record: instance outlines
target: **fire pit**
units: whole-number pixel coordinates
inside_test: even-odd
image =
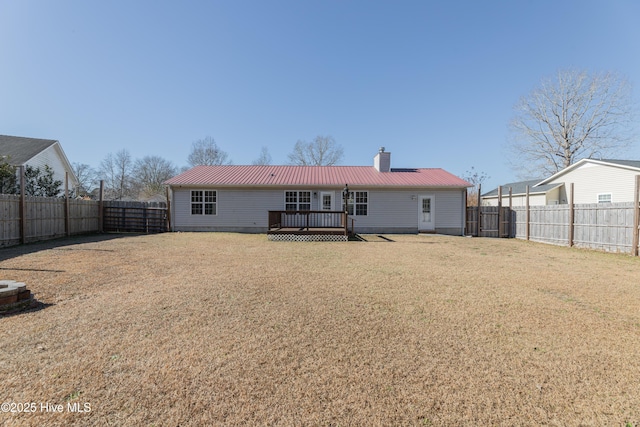
[[[32,297],[30,291],[26,288],[26,284],[12,280],[0,280],[0,313],[22,309],[28,307],[32,302]]]

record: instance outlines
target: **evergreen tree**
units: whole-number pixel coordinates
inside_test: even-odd
[[[27,165],[25,169],[25,195],[45,197],[57,197],[61,191],[60,188],[63,183],[61,180],[54,180],[53,175],[53,170],[47,165],[44,166],[44,171],[37,167],[34,167]]]
[[[7,157],[0,157],[0,194],[16,194],[18,191],[17,179],[16,174],[16,167],[9,164]]]

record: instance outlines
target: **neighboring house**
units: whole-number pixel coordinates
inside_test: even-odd
[[[509,202],[508,188],[512,185],[513,206],[524,206],[525,194],[525,186],[529,184],[530,205],[567,204],[569,200],[570,186],[574,186],[574,204],[633,202],[635,189],[635,177],[640,174],[640,161],[624,160],[605,160],[583,159],[547,178],[535,181],[509,184],[502,186],[502,205],[507,206]],[[497,205],[497,189],[482,195],[482,205]]]
[[[527,185],[529,188],[529,205],[539,205],[560,204],[560,191],[562,184],[538,185],[541,180],[537,180],[532,180],[509,183],[501,186],[502,196],[502,206],[509,206],[509,193],[511,189],[511,206],[526,206],[526,195]],[[486,193],[481,196],[481,205],[486,206],[498,206],[498,187]]]
[[[374,159],[374,166],[198,166],[164,182],[171,188],[171,218],[173,231],[215,231],[266,232],[268,228],[268,211],[344,210],[342,193],[346,183],[351,193],[349,200],[349,218],[354,220],[354,231],[358,233],[416,233],[420,231],[456,235],[463,235],[465,226],[466,189],[471,184],[441,169],[390,169],[390,153],[381,149]]]
[[[69,189],[72,190],[78,186],[78,180],[73,171],[72,167],[65,154],[59,142],[55,140],[42,139],[12,136],[0,135],[0,156],[7,158],[10,164],[14,166],[29,166],[39,168],[43,171],[46,164],[53,170],[53,176],[54,180],[59,180],[63,183],[60,189],[64,189],[65,175],[65,171],[69,175]]]

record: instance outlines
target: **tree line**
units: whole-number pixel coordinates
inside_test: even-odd
[[[188,166],[178,167],[170,161],[160,156],[152,155],[135,160],[127,149],[108,154],[100,163],[97,169],[87,164],[76,162],[72,163],[73,171],[79,183],[78,187],[70,189],[72,197],[97,198],[101,181],[103,182],[104,198],[108,200],[150,200],[164,197],[164,182],[187,169],[200,165],[218,165],[233,164],[228,154],[218,146],[213,137],[208,136],[193,143],[188,158]],[[333,165],[339,163],[343,156],[343,148],[330,136],[318,136],[311,142],[299,140],[288,157],[290,165]],[[56,197],[62,193],[64,182],[54,179],[53,170],[46,164],[42,169],[27,165],[25,169],[25,194],[33,196]],[[0,157],[0,194],[19,194],[20,186],[16,166],[12,165],[9,158]],[[262,147],[258,157],[251,163],[254,165],[270,165],[272,160],[268,147]]]
[[[163,182],[191,167],[202,165],[210,166],[232,164],[229,154],[220,148],[213,137],[208,136],[193,142],[187,160],[188,166],[178,167],[168,160],[156,155],[148,156],[134,160],[128,150],[124,149],[114,153],[109,153],[101,162],[97,170],[86,164],[73,163],[74,172],[79,181],[78,196],[95,196],[97,186],[100,181],[104,181],[104,198],[111,200],[133,199],[146,200],[164,196]],[[343,148],[330,136],[317,136],[312,142],[300,140],[294,145],[294,150],[288,155],[289,165],[334,165],[340,162],[343,156]],[[262,147],[258,157],[251,163],[254,165],[270,165],[272,160],[268,147]]]

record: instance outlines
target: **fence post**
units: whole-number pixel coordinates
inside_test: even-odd
[[[69,173],[65,171],[65,203],[64,207],[65,223],[65,235],[68,236],[70,235],[70,211],[69,188],[68,182],[69,178]]]
[[[634,197],[634,218],[633,239],[632,256],[638,256],[638,249],[640,238],[640,233],[639,229],[640,225],[640,205],[639,207],[640,199],[640,194],[639,196],[640,188],[640,175],[636,175]]]
[[[476,237],[479,237],[481,232],[481,205],[480,200],[481,188],[481,184],[478,184],[477,208],[478,212],[477,213],[477,222],[476,233]]]
[[[574,243],[574,183],[570,183],[569,206],[569,222],[568,227],[569,225],[568,234],[568,243],[569,247],[572,247]]]
[[[19,166],[20,174],[20,200],[19,204],[20,226],[20,241],[23,245],[26,241],[26,228],[27,220],[26,215],[27,211],[26,206],[26,194],[25,169],[24,165]]]
[[[100,180],[99,199],[99,233],[103,233],[104,231],[104,180]]]
[[[530,240],[530,218],[529,189],[529,185],[526,186],[525,201],[526,212],[525,221],[525,240]]]
[[[167,207],[166,214],[166,229],[167,231],[171,231],[171,209],[170,190],[168,186],[166,188],[166,203]]]
[[[463,194],[463,207],[464,211],[463,228],[463,236],[468,235],[468,221],[469,223],[468,216],[468,190],[466,187]]]
[[[502,207],[502,187],[500,184],[498,187],[498,205],[497,220],[498,238],[502,237],[501,233],[502,227],[502,217],[501,213]]]
[[[508,232],[508,237],[511,238],[512,237],[513,226],[512,222],[513,218],[512,203],[512,187],[509,187],[509,208],[508,225],[509,229]],[[516,233],[514,231],[513,236],[514,238]]]

